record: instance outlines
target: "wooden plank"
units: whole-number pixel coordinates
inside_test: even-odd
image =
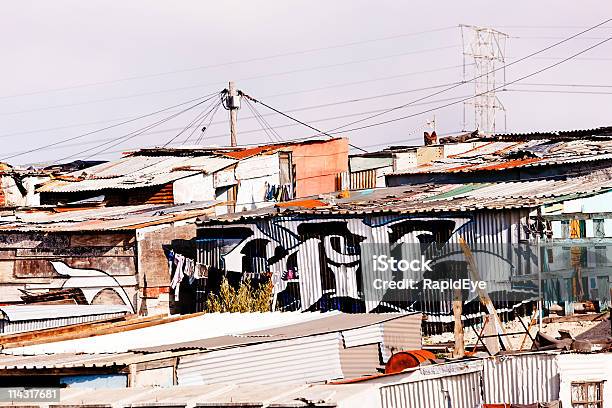
[[[162,316],[153,316],[153,318],[158,317],[158,319],[140,319],[130,320],[116,324],[110,323],[106,325],[99,325],[85,326],[79,325],[69,326],[70,330],[61,334],[56,332],[43,336],[41,331],[30,333],[26,336],[19,338],[19,341],[4,336],[0,336],[0,344],[5,348],[10,348],[21,347],[48,342],[50,337],[55,341],[60,341],[84,338],[133,330],[155,326],[157,325],[186,319],[204,314],[204,312],[194,314],[168,317]]]
[[[505,328],[502,323],[490,297],[485,289],[481,289],[478,285],[477,292],[480,300],[494,320],[493,322],[495,325],[497,332],[503,334],[501,340],[507,350],[513,350],[512,342],[508,336]],[[464,239],[460,235],[459,240],[461,248],[465,255],[472,281],[476,282],[481,280],[474,257],[469,247]]]
[[[14,268],[14,262],[10,261],[0,261],[0,283],[15,283]],[[0,298],[0,301],[4,300]]]
[[[454,289],[454,296],[452,305],[453,309],[454,321],[454,333],[455,341],[453,351],[453,357],[458,358],[463,358],[465,354],[464,332],[462,318],[463,302],[461,289]]]
[[[15,257],[16,253],[16,249],[0,249],[0,260],[13,260]]]
[[[60,248],[69,246],[69,236],[64,234],[52,233],[42,233],[38,232],[20,233],[4,232],[0,234],[0,249],[13,248]]]
[[[85,257],[81,258],[67,257],[63,258],[54,258],[62,261],[72,268],[87,269],[95,269],[103,271],[114,276],[131,276],[137,274],[135,257]],[[40,259],[33,258],[29,259],[15,259],[14,274],[15,278],[32,278],[37,277],[62,278],[62,276],[56,273],[49,259]]]
[[[70,247],[90,247],[94,246],[107,247],[112,247],[116,246],[118,247],[133,246],[135,243],[135,235],[131,233],[120,233],[115,232],[111,233],[104,233],[92,235],[88,234],[76,234],[70,236]]]
[[[45,258],[54,259],[60,257],[133,257],[135,253],[134,247],[112,246],[107,247],[100,246],[96,247],[74,247],[52,248],[19,248],[15,250],[15,258]]]

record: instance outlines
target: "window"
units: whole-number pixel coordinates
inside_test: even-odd
[[[561,223],[561,238],[565,239],[569,238],[570,233],[569,232],[569,220],[562,220]]]
[[[607,247],[605,246],[595,246],[595,266],[598,267],[602,267],[606,266],[607,262]]]
[[[571,393],[572,407],[577,408],[603,408],[603,381],[580,381],[571,383]]]
[[[605,237],[604,219],[593,219],[593,229],[594,237],[599,238],[601,238]]]

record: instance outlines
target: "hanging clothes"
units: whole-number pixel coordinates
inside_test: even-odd
[[[208,276],[208,266],[202,264],[196,263],[194,269],[194,278],[197,279],[207,278]]]
[[[185,268],[184,273],[189,279],[189,283],[192,284],[195,279],[194,277],[195,269],[195,262],[193,259],[187,258],[185,261]]]
[[[284,184],[283,189],[282,201],[288,201],[290,200],[290,196],[289,191],[290,187],[289,185],[285,185]]]
[[[171,283],[171,287],[174,291],[175,299],[177,302],[179,299],[179,294],[180,284],[182,280],[184,273],[185,258],[180,254],[175,254],[175,270],[173,278]]]
[[[264,187],[265,187],[264,194],[264,199],[265,201],[269,201],[270,191],[270,186],[266,180]]]
[[[166,255],[168,260],[168,264],[169,276],[171,277],[173,272],[174,260],[175,254],[173,250],[169,250]]]

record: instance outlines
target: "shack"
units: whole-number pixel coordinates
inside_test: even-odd
[[[427,326],[437,331],[450,328],[452,323],[452,292],[428,291],[419,286],[413,291],[402,291],[399,298],[391,292],[370,290],[374,279],[392,280],[397,277],[389,272],[376,272],[364,267],[363,259],[371,259],[372,251],[383,250],[402,244],[424,247],[455,248],[463,240],[471,246],[480,267],[480,280],[487,282],[489,294],[499,312],[510,318],[516,313],[531,313],[531,303],[538,300],[540,289],[537,277],[541,266],[537,244],[547,231],[538,210],[572,198],[588,197],[606,193],[612,188],[608,180],[576,178],[567,180],[542,181],[535,184],[529,182],[416,185],[351,192],[348,198],[314,198],[277,204],[275,208],[200,220],[197,238],[197,262],[207,269],[209,276],[209,290],[214,290],[222,276],[233,282],[240,282],[245,276],[255,279],[270,275],[273,281],[275,297],[274,307],[279,310],[342,310],[348,312],[420,311],[428,315]],[[476,297],[473,293],[466,301],[464,312],[469,319],[478,319],[483,311]],[[417,282],[427,278],[448,279],[448,272],[440,271],[411,276]]]
[[[103,202],[107,206],[154,204],[187,204],[191,202],[216,201],[224,204],[216,207],[217,213],[249,210],[270,205],[276,202],[322,193],[327,193],[339,190],[348,174],[348,139],[338,138],[329,140],[315,140],[249,147],[226,148],[191,147],[179,148],[159,148],[143,149],[129,153],[118,160],[76,171],[50,181],[37,189],[41,196],[41,203],[53,205],[87,201]]]

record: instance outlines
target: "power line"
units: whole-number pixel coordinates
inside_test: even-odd
[[[257,119],[262,129],[268,138],[272,142],[282,142],[282,138],[278,135],[265,119],[260,114],[255,107],[248,98],[244,99],[246,105]]]
[[[496,68],[491,71],[473,78],[468,82],[472,82],[478,79],[521,62],[527,59],[544,52],[568,41],[605,24],[612,21],[612,19],[608,19],[600,23],[580,32],[537,51],[529,54],[512,62]],[[456,88],[467,82],[462,82],[431,94],[399,106],[393,107],[384,112],[367,117],[330,130],[330,133],[348,126],[354,125],[399,109],[402,109],[412,104],[429,98]],[[560,64],[553,64],[553,67]]]
[[[514,85],[529,86],[538,86],[561,87],[574,87],[595,88],[612,88],[612,85],[602,84],[579,84],[557,83],[520,83]]]
[[[536,89],[532,90],[526,89],[504,89],[504,91],[509,92],[516,92],[539,93],[546,93],[569,94],[577,94],[600,95],[611,95],[612,92],[598,91],[581,91],[559,90],[544,90]]]
[[[503,88],[506,86],[534,76],[542,72],[546,71],[564,63],[601,45],[611,40],[612,40],[612,36],[604,40],[599,42],[556,63],[547,66],[534,72],[523,76],[513,81],[504,84],[495,88],[496,91]],[[452,102],[441,106],[416,113],[385,121],[363,126],[350,129],[346,129],[341,132],[337,132],[329,131],[328,134],[346,133],[349,132],[368,128],[394,122],[434,111],[466,101],[480,95],[474,95],[457,102]],[[316,137],[316,135],[311,137]]]
[[[140,79],[144,79],[206,69],[222,67],[232,65],[262,61],[296,55],[301,55],[314,52],[335,49],[376,42],[426,34],[454,29],[456,26],[448,26],[439,28],[421,31],[363,40],[323,47],[300,50],[254,58],[224,62],[224,63],[213,64],[182,69],[128,77],[111,80],[94,82],[83,84],[52,89],[28,92],[18,94],[6,95],[0,96],[0,99],[4,99],[48,93],[58,92],[62,91],[116,83]]]
[[[316,109],[334,106],[340,104],[354,103],[386,97],[427,90],[448,86],[453,83],[445,83],[447,84],[442,84],[425,87],[411,89],[366,97],[356,98],[329,103],[305,106],[288,110],[287,112],[295,112]],[[256,118],[253,116],[241,118],[244,120],[254,119]],[[267,116],[276,115],[276,113],[271,113],[267,114],[262,114],[262,116]],[[218,122],[214,122],[210,124],[214,125],[226,122],[220,121]],[[1,137],[8,137],[13,135],[2,135]],[[180,130],[179,128],[174,130]]]
[[[328,64],[311,67],[301,68],[293,70],[272,73],[240,78],[236,79],[238,81],[254,80],[293,74],[350,65],[387,59],[448,49],[456,47],[456,45],[448,46],[404,52],[377,57],[353,60],[340,63]],[[5,112],[0,112],[0,116],[5,116],[36,112],[48,110],[66,108],[91,104],[120,100],[180,91],[208,86],[220,85],[218,81],[162,90],[124,95],[74,103],[55,105],[24,110]]]
[[[178,133],[173,137],[168,140],[163,146],[164,147],[175,140],[181,135],[185,132],[197,122],[200,121],[200,115],[204,118],[213,111],[217,104],[221,104],[221,98],[218,99],[220,100],[214,101],[206,108],[205,108],[203,112],[198,115],[187,125]]]
[[[242,94],[247,98],[252,100],[253,102],[258,103],[279,114],[300,124],[318,132],[331,138],[335,138],[326,132],[320,130],[298,119],[279,110],[263,102],[257,100],[249,96],[250,95]],[[367,151],[357,146],[353,145],[349,143],[349,147],[350,146],[360,151],[367,152]]]
[[[215,95],[213,95],[186,108],[165,118],[164,118],[142,128],[128,133],[128,134],[114,138],[109,141],[73,154],[57,160],[55,162],[63,161],[91,151],[103,146],[105,146],[113,142],[116,142],[109,147],[90,155],[85,158],[87,160],[95,155],[103,152],[108,149],[116,146],[126,141],[138,136],[151,129],[161,124],[173,119],[182,114],[212,99]]]
[[[115,124],[99,129],[75,136],[63,139],[59,141],[51,143],[21,152],[0,158],[0,160],[6,160],[26,154],[46,149],[50,147],[62,144],[66,142],[76,140],[97,133],[130,123],[151,116],[182,106],[207,97],[208,95],[201,97],[192,99],[182,103],[147,114]]]
[[[335,134],[351,132],[382,125],[410,118],[435,111],[464,102],[480,95],[476,94],[462,99],[458,101],[452,102],[436,107],[415,113],[384,121],[358,127],[337,131],[337,129],[346,127],[346,125],[327,131],[324,135],[331,137]],[[582,50],[560,61],[518,78],[518,79],[508,82],[495,88],[495,90],[502,90],[504,87],[534,76],[553,68],[577,57],[611,40],[612,40],[612,36],[608,38]],[[321,134],[317,134],[306,137],[293,139],[291,141],[306,140],[318,137]],[[382,112],[388,112],[391,110],[388,109]],[[355,121],[350,123],[356,123],[361,121]],[[612,19],[610,19],[605,22],[611,21]],[[376,117],[380,115],[372,115]],[[390,108],[394,110],[396,108]]]
[[[382,111],[384,109],[379,109],[341,115],[315,119],[308,121],[312,123],[323,122],[331,120],[344,119],[348,118]],[[457,100],[466,97],[466,95],[457,97],[438,99],[426,102],[416,104],[413,106],[428,105],[453,100]],[[182,128],[172,128],[147,132],[137,135],[141,136],[157,134],[164,134],[168,132],[180,130]],[[275,126],[276,130],[277,129],[301,126],[299,123],[291,123]],[[228,137],[229,133],[221,133],[208,137],[209,140],[224,138]],[[261,132],[261,128],[260,128],[241,131],[240,134],[249,134]],[[94,143],[95,142],[85,142],[81,143],[77,143],[63,146],[66,148]],[[124,150],[106,151],[103,155],[114,153],[119,153]],[[250,146],[257,145],[260,143],[243,143],[239,146]],[[116,138],[103,140],[106,141],[111,141],[116,140]],[[149,145],[146,147],[154,147],[158,145]],[[289,139],[289,141],[295,140],[297,139]],[[36,163],[27,163],[31,165]],[[198,140],[195,144],[199,144]]]
[[[203,125],[207,118],[210,116],[210,121],[212,121],[214,115],[218,109],[222,104],[221,93],[219,99],[216,103],[213,102],[212,106],[202,117],[198,124],[194,126],[193,130],[189,134],[182,143],[184,146],[191,138],[199,128],[203,132],[207,129]]]
[[[211,115],[208,123],[202,130],[202,132],[196,140],[196,145],[200,144],[208,129],[210,127],[213,120],[217,112],[222,105],[222,103],[219,103]]]

